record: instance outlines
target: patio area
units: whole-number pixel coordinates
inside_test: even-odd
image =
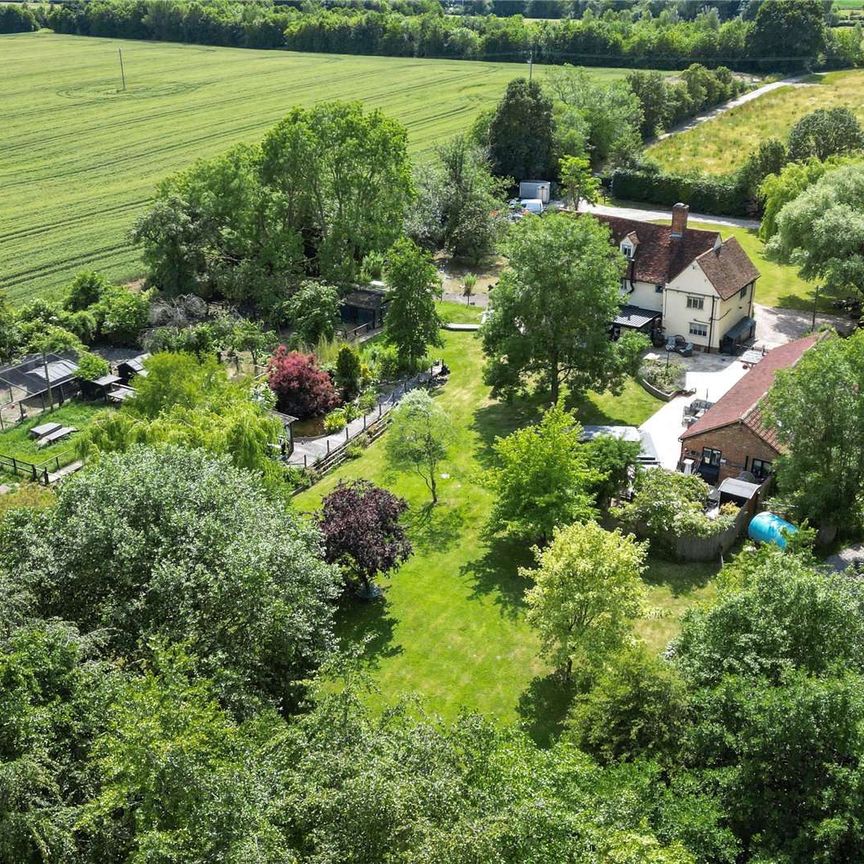
[[[696,391],[690,396],[677,396],[664,405],[639,427],[640,431],[647,432],[653,441],[660,465],[670,470],[676,470],[681,450],[679,437],[685,429],[684,420],[684,408],[694,400],[699,399],[716,402],[748,371],[741,358],[719,354],[708,354],[698,353],[689,358],[676,358],[686,368],[685,389]]]

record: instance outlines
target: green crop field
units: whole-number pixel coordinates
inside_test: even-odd
[[[775,137],[785,140],[792,125],[803,116],[819,108],[847,107],[864,121],[864,71],[830,73],[813,77],[803,86],[782,87],[731,110],[686,132],[668,138],[649,148],[648,155],[669,170],[681,173],[699,170],[720,174],[737,169],[765,138]]]
[[[526,71],[521,65],[290,53],[72,37],[44,33],[0,36],[0,76],[5,82],[0,98],[0,286],[17,302],[62,286],[81,268],[99,268],[118,281],[140,275],[139,256],[127,240],[128,231],[161,179],[200,157],[213,156],[235,142],[256,140],[293,105],[332,99],[358,99],[389,112],[408,127],[412,154],[422,154],[446,137],[467,129],[478,112],[497,101],[508,81]],[[119,47],[122,51],[129,89],[120,93]],[[622,76],[621,69],[596,72],[607,79]]]

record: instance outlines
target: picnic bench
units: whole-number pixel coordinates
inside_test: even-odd
[[[39,438],[36,445],[39,449],[48,446],[64,439],[78,430],[73,427],[60,427],[55,430]]]
[[[61,423],[52,422],[47,423],[36,426],[29,430],[29,436],[35,439],[40,439],[45,436],[53,433],[62,428]]]

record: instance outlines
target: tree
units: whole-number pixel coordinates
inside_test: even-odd
[[[410,557],[413,549],[399,520],[409,506],[405,500],[367,481],[359,480],[348,484],[340,482],[336,489],[324,498],[318,521],[324,539],[326,560],[339,565],[349,582],[359,581],[362,596],[372,597],[372,581],[377,576],[389,574]]]
[[[92,752],[91,770],[100,777],[100,787],[82,809],[76,827],[83,848],[110,848],[117,860],[133,860],[141,849],[158,860],[184,862],[211,860],[226,856],[233,861],[272,864],[285,860],[287,843],[277,827],[273,803],[279,787],[262,749],[266,740],[285,731],[274,714],[260,714],[249,723],[238,722],[221,703],[218,683],[197,674],[196,659],[179,647],[159,646],[140,673],[121,683],[105,719],[105,728]]]
[[[580,202],[584,200],[590,204],[596,203],[600,196],[600,183],[591,170],[588,158],[583,156],[564,156],[559,162],[559,168],[560,184],[572,209],[578,210]]]
[[[87,309],[100,302],[113,287],[109,279],[94,271],[82,271],[76,275],[69,287],[64,298],[64,307],[71,312],[81,311]]]
[[[421,477],[431,493],[433,506],[438,501],[437,478],[439,463],[446,458],[448,448],[453,436],[451,420],[441,406],[423,389],[417,389],[406,394],[391,414],[392,418],[386,441],[387,459],[396,470],[413,470]]]
[[[136,346],[140,344],[141,335],[149,324],[149,296],[145,293],[134,292],[123,287],[116,287],[104,294],[101,300],[93,307],[99,321],[99,333],[109,344],[123,346]]]
[[[480,331],[487,360],[484,377],[496,393],[511,393],[539,378],[550,391],[550,402],[557,402],[561,382],[566,382],[577,396],[589,389],[603,390],[620,388],[626,376],[636,372],[645,338],[625,334],[616,343],[609,339],[609,328],[618,311],[620,302],[620,281],[624,268],[623,255],[610,243],[608,229],[590,216],[573,217],[566,214],[554,214],[542,219],[524,219],[512,231],[508,245],[509,267],[491,294],[492,308]]]
[[[821,108],[806,115],[796,122],[789,133],[788,157],[791,161],[800,162],[813,157],[823,161],[831,156],[857,151],[864,149],[864,133],[858,120],[848,108],[836,107],[831,109]]]
[[[4,291],[0,290],[0,363],[10,360],[19,350],[22,338],[18,324],[17,317],[13,308],[7,299]]]
[[[864,484],[864,406],[859,395],[864,384],[864,332],[858,331],[846,341],[835,336],[823,340],[807,351],[794,367],[778,372],[763,409],[766,423],[773,429],[784,449],[774,466],[779,493],[799,520],[807,519],[829,532],[859,528],[864,517],[862,491]]]
[[[796,555],[770,548],[738,556],[727,574],[726,587],[715,604],[689,612],[674,650],[675,663],[692,693],[682,753],[708,777],[724,777],[719,789],[729,823],[745,847],[761,860],[854,861],[862,839],[857,796],[851,791],[864,769],[864,744],[859,730],[864,716],[862,662],[864,658],[860,582],[838,575],[827,575]]]
[[[756,13],[754,25],[747,35],[747,52],[750,57],[757,58],[756,65],[771,70],[784,69],[793,70],[810,65],[824,47],[826,34],[824,5],[818,0],[763,0]]]
[[[553,127],[552,103],[537,82],[529,82],[523,78],[517,78],[510,82],[489,123],[489,151],[492,170],[497,176],[513,178],[517,181],[534,178],[539,179],[550,177],[554,169]]]
[[[685,689],[674,668],[668,662],[651,655],[642,645],[626,649],[614,657],[598,674],[589,692],[578,697],[568,717],[568,729],[574,744],[604,763],[651,758],[669,763],[676,761],[686,721]]]
[[[468,273],[463,277],[462,284],[462,292],[466,299],[466,304],[470,305],[471,301],[477,282],[477,276],[472,273]]]
[[[277,397],[277,404],[280,411],[302,419],[323,415],[337,406],[339,399],[329,375],[318,367],[314,355],[290,351],[282,344],[269,360],[269,385]]]
[[[238,302],[251,302],[269,314],[281,309],[291,288],[307,273],[319,273],[322,279],[342,284],[355,280],[362,261],[370,252],[386,250],[399,236],[412,190],[406,129],[377,110],[365,112],[359,102],[329,102],[307,109],[295,108],[266,134],[259,148],[239,144],[215,159],[202,160],[161,184],[154,207],[139,220],[132,237],[143,246],[143,255],[152,282],[164,291],[226,297]]]
[[[634,70],[627,73],[626,82],[637,98],[642,112],[642,121],[639,129],[643,139],[647,140],[657,135],[668,127],[672,119],[671,110],[665,79],[659,71],[650,71]]]
[[[640,611],[643,591],[640,575],[643,569],[647,549],[630,535],[624,535],[619,531],[607,532],[594,522],[578,523],[556,530],[551,544],[545,549],[535,548],[537,563],[534,569],[521,568],[520,573],[535,584],[526,592],[527,620],[538,632],[543,656],[550,658],[567,680],[571,677],[573,664],[587,669],[601,664],[605,658],[625,644],[629,631],[630,620]]]
[[[344,401],[350,401],[357,396],[362,368],[360,358],[357,352],[352,346],[345,344],[340,347],[336,360],[335,379],[336,384],[340,389]]]
[[[812,158],[803,163],[793,162],[785,164],[780,171],[766,176],[760,185],[759,194],[763,201],[763,215],[759,231],[759,237],[766,241],[771,239],[777,232],[777,218],[784,207],[821,178],[830,168],[833,161],[825,162]]]
[[[58,488],[56,507],[34,513],[14,512],[0,534],[2,575],[30,597],[28,615],[65,618],[86,634],[97,633],[109,655],[132,662],[146,656],[154,640],[188,644],[199,659],[202,672],[217,679],[227,699],[241,705],[265,696],[277,705],[292,705],[302,681],[333,646],[332,606],[339,573],[321,560],[318,530],[292,511],[269,499],[256,477],[232,466],[227,458],[215,458],[204,451],[172,446],[136,447],[123,454],[103,454],[96,463]]]
[[[564,66],[550,70],[548,77],[549,86],[556,98],[556,117],[557,137],[562,146],[570,137],[575,141],[584,136],[584,143],[593,166],[598,167],[610,160],[618,161],[632,151],[641,149],[640,127],[643,120],[639,99],[625,82],[615,82],[609,85],[599,84],[591,78],[585,69]],[[562,155],[585,155],[582,149],[571,149],[571,147],[558,146]],[[575,127],[575,136],[570,132]]]
[[[409,370],[414,371],[426,355],[429,346],[442,346],[442,342],[439,330],[442,325],[435,306],[435,300],[439,298],[441,291],[438,273],[429,255],[421,250],[414,242],[406,238],[402,238],[393,245],[388,255],[386,271],[386,279],[390,287],[389,302],[384,324],[384,340],[398,350],[400,362]]]
[[[88,351],[80,353],[77,359],[77,376],[85,381],[92,381],[106,374],[110,371],[110,364],[101,356]]]
[[[407,221],[407,233],[420,244],[433,249],[444,248],[452,257],[477,263],[493,252],[502,230],[507,182],[491,175],[488,161],[482,148],[470,143],[464,136],[458,136],[437,149],[435,165],[421,169],[417,178],[418,200],[412,208]]]
[[[551,537],[555,528],[579,520],[592,519],[596,513],[591,491],[604,477],[587,462],[588,450],[579,443],[581,428],[572,414],[557,403],[546,411],[539,423],[517,430],[506,437],[495,439],[494,448],[497,464],[486,472],[484,480],[495,496],[488,526],[490,533],[508,535],[531,541],[545,542]]]
[[[321,282],[306,280],[300,284],[297,290],[286,303],[286,312],[294,331],[305,346],[314,346],[322,338],[332,338],[340,322],[341,299],[338,289],[334,286]]]
[[[844,298],[854,291],[864,296],[864,194],[864,165],[848,165],[829,172],[784,206],[777,217],[777,231],[768,248],[784,261],[798,264],[801,277],[810,280],[819,280],[827,293]]]
[[[758,199],[761,187],[766,177],[779,174],[783,169],[788,160],[787,150],[783,142],[775,138],[770,138],[761,142],[757,151],[750,154],[738,173],[739,183],[754,200]]]
[[[205,449],[216,455],[229,457],[236,467],[260,473],[273,491],[283,488],[283,470],[273,458],[273,450],[284,433],[282,424],[265,409],[269,406],[254,398],[247,380],[229,381],[225,368],[212,356],[199,359],[189,354],[160,353],[149,358],[146,364],[148,375],[137,378],[135,398],[126,401],[120,410],[102,412],[77,438],[76,449],[87,457],[109,452],[125,452],[135,445],[144,443],[155,445],[173,444]]]

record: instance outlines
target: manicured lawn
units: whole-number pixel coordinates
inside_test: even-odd
[[[719,570],[719,565],[712,563],[678,563],[652,558],[643,577],[647,586],[646,607],[645,615],[637,622],[637,631],[652,651],[662,652],[679,631],[681,618],[687,609],[695,604],[712,600],[717,593],[712,580]]]
[[[443,301],[436,304],[440,318],[446,323],[479,323],[484,309],[477,305],[447,301]]]
[[[421,156],[452,135],[467,131],[478,113],[498,101],[510,79],[526,74],[524,64],[327,55],[76,37],[45,33],[0,35],[0,67],[4,83],[0,99],[0,187],[0,286],[18,303],[63,286],[82,268],[99,269],[118,281],[142,275],[139,251],[130,244],[128,233],[162,179],[198,159],[214,156],[235,143],[256,141],[294,106],[335,99],[361,99],[371,108],[381,108],[407,126],[412,154]],[[118,48],[122,47],[128,90],[119,90]],[[606,81],[624,76],[625,70],[604,69],[591,72]],[[543,78],[544,68],[535,65],[534,75]]]
[[[430,711],[452,719],[463,705],[509,722],[521,722],[542,742],[559,726],[568,697],[537,653],[537,640],[524,621],[523,594],[527,586],[517,570],[533,561],[526,545],[489,541],[482,534],[491,503],[491,494],[478,483],[478,471],[489,462],[493,440],[538,417],[537,401],[502,403],[491,400],[481,377],[482,358],[479,342],[472,333],[444,333],[445,347],[441,353],[453,373],[438,397],[452,418],[456,441],[443,472],[440,504],[430,511],[427,491],[419,477],[390,474],[385,463],[382,439],[295,500],[300,509],[312,511],[340,479],[367,478],[395,491],[410,501],[409,527],[416,555],[385,583],[385,600],[367,605],[347,601],[341,613],[341,635],[353,639],[372,637],[365,651],[377,690],[370,698],[377,708],[392,704],[402,695],[418,695]],[[665,611],[638,622],[637,629],[658,651],[674,633],[683,608],[708,590],[698,587],[709,571],[653,563],[649,579],[651,605]],[[632,381],[620,396],[591,396],[579,413],[585,422],[641,423],[659,404]]]
[[[648,149],[648,156],[669,170],[680,173],[703,171],[714,174],[723,174],[737,169],[764,139],[774,137],[785,140],[790,129],[798,119],[818,108],[849,107],[859,118],[864,119],[864,70],[831,73],[811,77],[812,86],[779,88],[688,131],[663,140]]]
[[[68,403],[52,412],[46,412],[0,434],[0,455],[6,456],[37,464],[61,455],[61,465],[74,461],[74,434],[64,440],[42,448],[38,448],[35,441],[29,437],[29,430],[35,426],[53,422],[83,430],[98,412],[105,410],[104,404],[94,404],[76,401]]]

